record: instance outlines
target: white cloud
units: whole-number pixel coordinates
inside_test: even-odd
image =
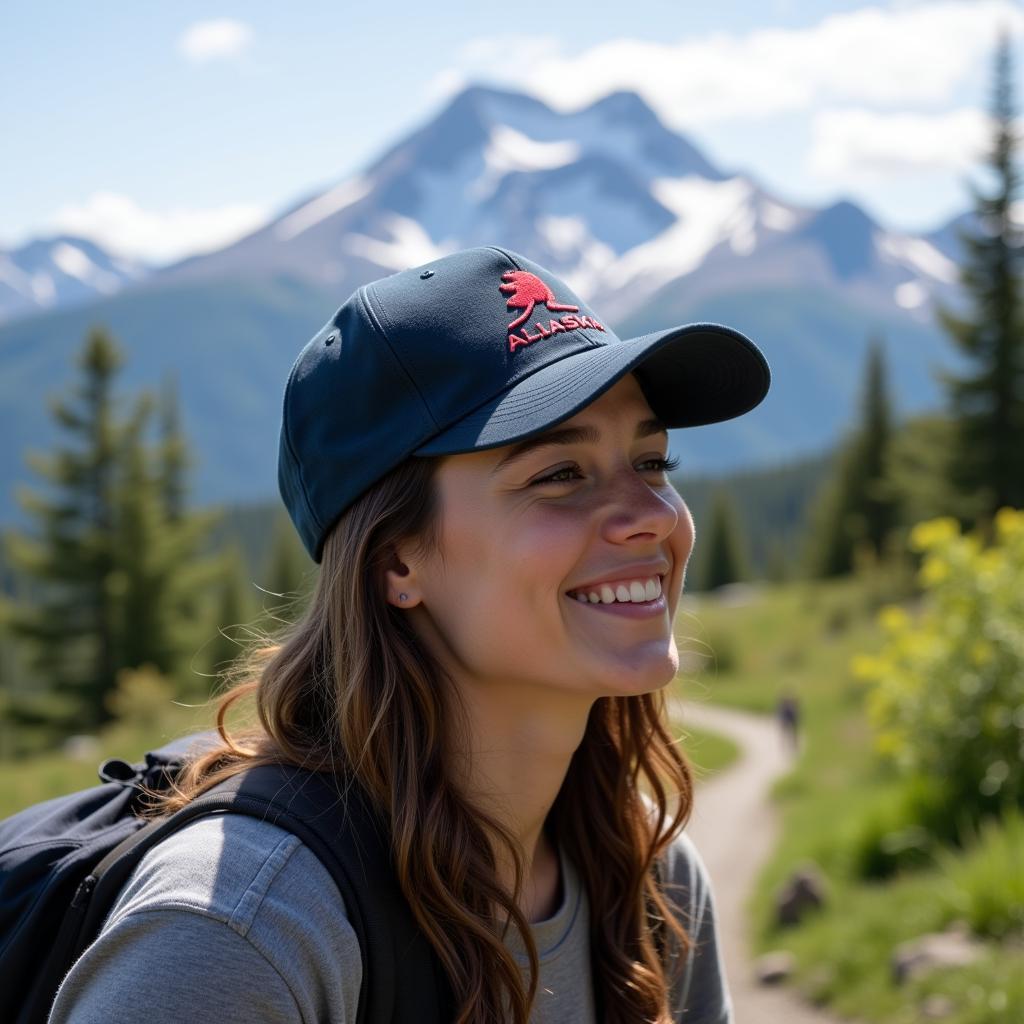
[[[716,32],[669,43],[621,39],[605,42],[583,51],[562,52],[552,37],[533,38],[530,60],[508,61],[508,40],[478,39],[459,50],[456,69],[469,77],[484,76],[526,87],[560,109],[575,108],[619,87],[641,91],[672,125],[687,127],[733,117],[746,117],[820,108],[840,102],[894,107],[948,102],[963,79],[991,54],[998,26],[1005,25],[1016,37],[1024,33],[1024,13],[1010,0],[946,0],[906,7],[867,7],[832,15],[807,28],[758,29],[743,33]]]
[[[429,80],[425,88],[425,94],[428,99],[436,103],[442,103],[458,93],[468,85],[467,76],[461,71],[450,67],[439,72]]]
[[[229,58],[238,56],[249,44],[252,38],[252,30],[248,25],[234,19],[221,18],[201,21],[193,24],[179,38],[179,51],[188,59],[197,62],[220,58]]]
[[[509,62],[509,38],[503,37],[479,37],[468,41],[460,46],[456,52],[455,66],[444,68],[429,79],[425,88],[426,96],[436,102],[442,101],[462,90],[473,80],[485,75],[492,78],[501,78],[501,74],[490,74],[493,69]],[[540,62],[550,60],[558,60],[558,43],[553,37],[538,36],[515,41],[515,65],[519,68],[531,68]],[[517,88],[527,91],[531,90],[532,84],[511,72],[507,77],[516,82]]]
[[[933,171],[962,173],[968,171],[983,154],[991,135],[990,119],[985,112],[974,109],[960,109],[937,115],[915,114],[888,114],[862,109],[846,109],[820,112],[812,120],[812,144],[807,166],[813,175],[833,181],[866,182]]]
[[[269,209],[256,204],[232,204],[210,209],[175,207],[163,210],[145,210],[129,197],[109,192],[96,192],[81,203],[65,205],[56,211],[46,224],[46,230],[89,238],[115,254],[156,263],[166,263],[194,253],[208,251],[227,245],[262,225],[268,219]]]

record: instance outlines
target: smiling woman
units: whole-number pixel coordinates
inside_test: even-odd
[[[295,766],[290,785],[326,779],[333,797],[324,811],[358,851],[373,839],[353,801],[369,807],[385,859],[370,887],[356,857],[343,892],[310,848],[275,824],[230,814],[196,820],[147,852],[92,944],[61,985],[51,1022],[126,1021],[141,999],[158,1021],[213,1017],[227,1021],[685,1022],[722,1024],[732,1017],[715,936],[712,898],[699,856],[682,831],[691,806],[691,771],[667,729],[662,691],[679,667],[672,627],[695,534],[687,506],[669,482],[668,428],[725,420],[757,405],[769,387],[768,365],[747,338],[723,326],[689,325],[630,340],[618,339],[550,272],[502,248],[463,251],[366,286],[353,295],[299,354],[285,389],[279,472],[282,497],[321,575],[310,608],[274,643],[254,650],[218,717],[222,743],[192,762],[175,794],[156,809],[170,814],[212,788],[268,765]],[[260,725],[243,736],[228,734],[223,712],[244,696],[255,696]],[[574,311],[543,333],[542,308]],[[536,317],[536,338],[523,345],[513,333]],[[167,950],[183,950],[188,969],[168,959]]]

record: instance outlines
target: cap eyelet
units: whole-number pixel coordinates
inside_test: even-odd
[[[333,330],[325,339],[325,345],[328,346],[330,345],[339,338],[339,332]]]
[[[428,279],[434,275],[434,270],[424,270],[420,275],[420,279]]]

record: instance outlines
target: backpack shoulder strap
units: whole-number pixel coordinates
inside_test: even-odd
[[[447,978],[433,950],[417,924],[393,871],[388,828],[357,783],[285,765],[255,767],[211,788],[170,817],[154,821],[128,838],[97,865],[73,901],[80,909],[72,940],[80,952],[94,939],[124,883],[149,849],[193,820],[215,813],[239,813],[272,823],[296,835],[319,858],[336,883],[359,942],[363,969],[357,1017],[358,1024],[395,1024],[405,1021],[439,1024],[452,1018],[453,1001]]]

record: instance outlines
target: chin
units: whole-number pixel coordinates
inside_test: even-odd
[[[669,685],[677,676],[679,665],[679,656],[674,640],[669,647],[658,652],[645,652],[639,657],[624,659],[617,671],[613,672],[602,689],[605,696],[634,696],[658,691]]]

